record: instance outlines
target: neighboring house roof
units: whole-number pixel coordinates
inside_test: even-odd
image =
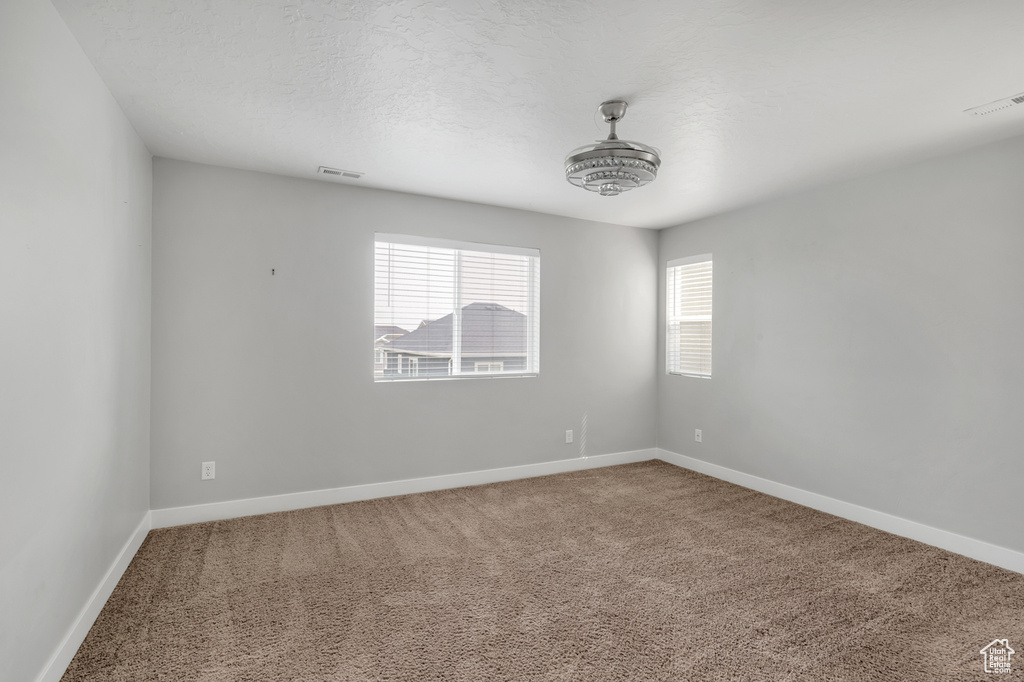
[[[492,303],[473,303],[462,308],[462,355],[519,356],[526,354],[527,317],[523,314],[501,305]],[[436,320],[426,322],[418,328],[391,342],[388,351],[405,352],[433,355],[450,356],[452,352],[452,330],[453,314],[448,314]]]
[[[374,339],[376,340],[388,335],[403,335],[407,333],[407,330],[401,328],[393,325],[375,325]]]

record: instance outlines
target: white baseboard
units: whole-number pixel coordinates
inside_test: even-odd
[[[704,474],[875,528],[1017,572],[1024,573],[1024,553],[1009,549],[871,509],[731,469],[660,448],[656,448],[658,458],[668,463]]]
[[[112,564],[103,578],[92,594],[63,640],[37,677],[35,682],[59,682],[114,589],[151,528],[151,514],[147,512]]]
[[[311,491],[172,508],[151,510],[153,528],[159,528],[342,503],[408,494],[469,486],[642,461],[659,458],[655,448],[501,468]]]
[[[34,682],[59,682],[111,594],[150,530],[163,527],[354,501],[518,479],[654,459],[658,456],[654,448],[503,468],[387,482],[175,508],[152,510],[145,515],[108,570],[59,646]]]
[[[1024,574],[1024,553],[776,482],[659,448],[639,450],[502,468],[386,482],[182,507],[151,510],[143,518],[112,564],[35,682],[59,682],[74,656],[150,529],[266,513],[512,480],[656,459],[844,518]]]

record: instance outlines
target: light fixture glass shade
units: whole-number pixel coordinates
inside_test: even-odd
[[[618,100],[602,103],[600,110],[605,119],[612,127],[608,139],[574,149],[565,159],[565,178],[573,185],[607,196],[614,196],[626,191],[648,184],[655,179],[661,162],[660,153],[656,148],[635,142],[618,139],[615,132],[615,123],[625,115],[626,103]]]

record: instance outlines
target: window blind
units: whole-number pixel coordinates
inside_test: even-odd
[[[712,258],[710,254],[697,256],[669,261],[666,274],[667,290],[667,313],[666,317],[667,347],[667,373],[710,377],[712,368]]]
[[[374,380],[382,381],[506,375],[536,375],[539,370],[539,250],[378,233],[375,239],[374,325]]]

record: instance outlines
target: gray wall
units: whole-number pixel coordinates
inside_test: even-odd
[[[673,258],[709,252],[714,256],[714,368],[711,380],[664,375],[664,347],[660,348],[658,445],[669,450],[1017,550],[1024,551],[1024,416],[1024,194],[1021,190],[1024,138],[828,187],[661,232],[660,265]],[[703,429],[703,444],[694,443],[694,428]]]
[[[154,254],[152,507],[160,508],[533,463],[579,456],[582,443],[564,444],[564,429],[581,430],[585,415],[587,455],[653,447],[655,434],[657,233],[649,231],[396,193],[157,159],[154,163]],[[375,230],[541,249],[541,372],[539,377],[374,384],[372,377],[372,244]],[[217,479],[200,481],[200,463],[216,460]]]
[[[0,678],[19,681],[35,679],[148,510],[149,458],[151,158],[49,1],[5,0],[0,5],[0,325],[0,625]]]

